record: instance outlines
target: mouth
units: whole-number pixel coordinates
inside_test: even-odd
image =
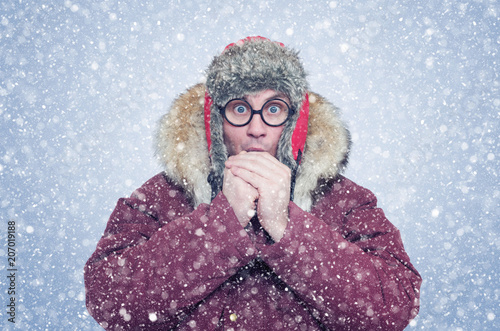
[[[264,152],[266,151],[262,148],[254,147],[249,147],[251,148],[247,148],[246,151],[249,152]]]

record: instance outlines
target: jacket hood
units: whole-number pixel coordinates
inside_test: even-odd
[[[205,133],[204,108],[206,86],[201,83],[190,88],[176,99],[167,113],[160,119],[156,136],[156,153],[160,160],[168,177],[185,190],[195,207],[201,203],[211,203],[211,187],[207,180],[212,167]],[[320,184],[323,180],[335,179],[346,166],[350,147],[350,133],[340,119],[338,109],[318,94],[309,91],[309,117],[307,137],[301,163],[296,174],[294,202],[304,210],[309,211],[314,202],[314,198],[318,196],[324,188]]]

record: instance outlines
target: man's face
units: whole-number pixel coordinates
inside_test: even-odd
[[[233,126],[224,119],[223,126],[223,135],[225,144],[230,156],[239,154],[242,151],[254,151],[267,152],[276,157],[278,144],[284,125],[276,127],[269,126],[264,123],[260,115],[255,114],[249,124],[239,127]],[[265,90],[253,95],[248,95],[243,97],[250,105],[255,110],[261,109],[268,100],[279,98],[290,104],[289,99],[281,93],[271,90]]]

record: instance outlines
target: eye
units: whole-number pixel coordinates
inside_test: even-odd
[[[269,115],[274,115],[272,116],[280,115],[284,113],[286,114],[285,109],[286,111],[286,105],[278,101],[272,101],[272,102],[266,105],[265,108],[265,112]]]
[[[245,105],[239,104],[241,105],[236,105],[234,108],[234,112],[237,114],[243,114],[248,111],[248,109]]]
[[[280,110],[280,108],[279,107],[275,105],[271,105],[268,109],[268,112],[272,114],[275,114],[279,112]]]

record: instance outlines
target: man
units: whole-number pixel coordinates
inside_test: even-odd
[[[159,157],[163,160],[165,171],[149,180],[129,198],[119,200],[95,252],[85,266],[86,299],[89,312],[105,329],[260,330],[402,330],[418,312],[421,279],[404,250],[398,230],[386,219],[373,194],[339,174],[346,164],[350,141],[348,132],[338,118],[337,109],[320,96],[308,90],[305,72],[295,51],[261,37],[250,37],[228,46],[208,67],[206,83],[194,86],[176,100],[168,113],[162,118],[157,136]]]

